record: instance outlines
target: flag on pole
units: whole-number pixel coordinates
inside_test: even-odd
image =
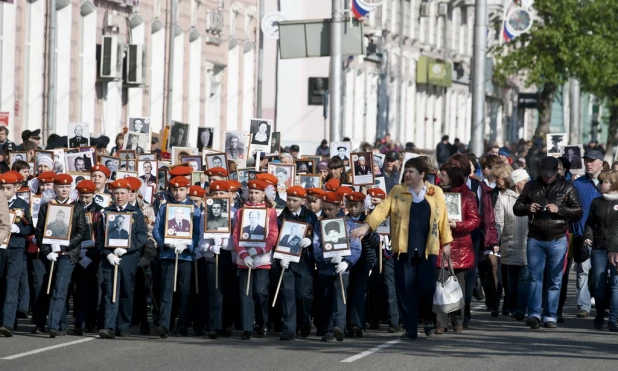
[[[502,32],[503,40],[504,42],[508,42],[512,40],[516,36],[509,32],[509,31],[507,27],[507,17],[509,13],[516,5],[515,1],[513,0],[506,0],[506,3],[504,8],[505,10],[503,15]]]
[[[358,0],[352,0],[352,12],[356,18],[360,21],[362,21],[365,16],[371,12],[374,8],[363,3],[362,3]]]

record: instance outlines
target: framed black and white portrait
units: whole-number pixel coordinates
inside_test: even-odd
[[[276,176],[278,180],[278,186],[279,191],[283,192],[294,185],[296,168],[294,164],[269,164],[268,173]]]
[[[574,145],[570,145],[564,146],[564,152],[562,157],[566,159],[570,162],[570,170],[572,174],[581,175],[585,174],[585,164],[582,158],[584,152],[582,144],[576,144]]]
[[[294,162],[296,165],[296,173],[299,174],[311,174],[315,173],[317,163],[310,159],[295,159]]]
[[[90,146],[90,127],[88,123],[68,123],[68,148],[75,148],[85,146]]]
[[[47,213],[43,229],[44,231],[43,244],[57,244],[63,246],[69,246],[70,235],[72,224],[72,217],[74,209],[74,205],[68,204],[50,204],[48,206]]]
[[[54,163],[53,167],[54,167],[53,171],[58,174],[66,172],[66,167],[65,154],[64,149],[60,148],[62,149],[55,149],[53,150],[54,156]]]
[[[206,234],[211,235],[214,233],[222,233],[227,234],[231,233],[231,212],[230,210],[231,206],[230,199],[226,197],[206,197],[205,201],[204,220],[204,230],[205,238],[207,238]]]
[[[116,179],[118,180],[127,178],[132,177],[138,177],[138,173],[133,171],[118,171],[116,174]]]
[[[137,159],[137,156],[135,151],[133,150],[119,150],[117,151],[118,155],[118,158],[121,160]]]
[[[124,136],[123,150],[135,151],[136,155],[140,155],[145,153],[149,148],[149,134],[143,134],[139,133],[127,132]]]
[[[197,135],[198,140],[198,144],[197,146],[200,153],[205,149],[211,149],[213,145],[214,133],[214,128],[210,127],[199,127]]]
[[[445,192],[444,194],[448,218],[450,220],[461,222],[463,221],[463,217],[461,199],[461,194],[459,193]]]
[[[351,153],[351,170],[352,184],[357,185],[370,185],[374,184],[373,159],[371,152],[358,152],[356,153]]]
[[[332,142],[330,145],[330,158],[339,157],[343,161],[346,171],[350,166],[350,142]]]
[[[241,221],[241,226],[240,241],[257,242],[265,242],[268,233],[267,228],[267,209],[263,208],[244,207],[242,210]]]
[[[288,220],[284,220],[280,230],[279,237],[275,248],[273,257],[276,259],[286,259],[295,262],[299,262],[303,249],[301,245],[302,239],[305,238],[309,230],[309,225],[306,223]]]
[[[187,163],[189,167],[191,167],[192,171],[200,171],[203,169],[202,162],[202,158],[199,156],[181,156],[181,163]]]
[[[111,195],[106,193],[96,193],[93,198],[93,201],[98,205],[104,208],[109,207],[111,204]]]
[[[76,189],[76,185],[80,183],[81,181],[86,180],[91,180],[91,174],[88,172],[68,172],[68,174],[72,176],[73,180],[71,184],[71,188],[72,190]]]
[[[219,167],[223,168],[227,170],[227,158],[226,154],[218,153],[216,154],[212,154],[206,155],[206,169],[210,169],[214,168]]]
[[[70,153],[65,155],[66,167],[67,171],[72,172],[88,172],[94,164],[93,154],[90,152],[86,152],[82,153]]]
[[[182,163],[182,159],[183,157],[192,156],[199,156],[199,153],[196,147],[174,147],[171,149],[172,159],[171,157],[172,163],[172,165],[176,165]]]
[[[246,141],[247,137],[245,132],[239,131],[225,131],[225,153],[228,159],[237,162],[241,162],[246,163],[247,153],[247,143]],[[241,166],[245,168],[245,165]]]
[[[272,120],[262,119],[256,118],[251,120],[250,126],[251,142],[251,149],[255,151],[269,152],[271,148]]]
[[[546,134],[547,142],[547,156],[560,157],[564,152],[564,148],[568,143],[568,138],[566,133],[557,133],[553,134]]]
[[[15,161],[23,161],[28,162],[28,156],[27,152],[19,151],[10,151],[9,154],[9,166],[12,167],[12,166]]]
[[[320,174],[299,174],[298,177],[298,184],[301,186],[306,189],[311,188],[322,188],[322,179]]]
[[[273,132],[271,135],[271,145],[269,155],[277,155],[279,154],[280,146],[280,132]]]
[[[165,217],[166,221],[165,237],[164,241],[166,244],[189,243],[192,238],[193,228],[193,205],[179,204],[168,204]]]
[[[378,188],[382,189],[385,193],[387,193],[386,190],[385,177],[375,177],[374,180],[374,184],[370,187],[373,188]]]
[[[157,172],[158,183],[157,192],[163,191],[167,189],[167,187],[169,179],[168,170],[164,169],[158,169]]]
[[[157,160],[157,155],[153,153],[148,153],[146,154],[142,154],[137,156],[138,160],[148,160],[152,161]]]
[[[17,197],[23,200],[30,205],[31,197],[31,192],[28,190],[24,190],[26,191],[17,191],[16,194]]]
[[[115,176],[117,171],[119,170],[120,164],[120,159],[115,157],[109,156],[99,156],[99,162],[110,170],[110,180],[115,180]]]
[[[132,221],[132,213],[128,212],[124,213],[119,213],[111,212],[105,214],[105,224],[106,228],[105,239],[105,248],[123,248],[127,249],[130,248],[131,237],[132,227],[131,229]]]
[[[351,254],[347,230],[344,217],[337,217],[339,218],[325,219],[320,220],[321,244],[323,253],[325,258],[331,258],[337,255],[347,256]]]
[[[243,169],[238,169],[236,173],[237,174],[237,178],[236,180],[240,182],[243,188],[247,188],[248,184],[248,182],[255,179],[256,171],[253,169],[249,168],[245,168]]]
[[[151,127],[150,124],[150,117],[128,117],[128,131],[131,132],[141,134],[150,134]]]
[[[137,169],[138,177],[142,182],[143,184],[148,186],[157,185],[158,183],[157,177],[158,161],[152,161],[147,160],[143,161],[137,161]]]
[[[181,122],[172,121],[172,124],[170,130],[170,134],[168,143],[169,143],[168,149],[175,147],[188,147],[189,125]]]
[[[143,201],[148,204],[152,204],[154,200],[154,196],[156,192],[155,190],[157,186],[156,184],[152,185],[144,185],[139,189],[139,193],[142,198]]]

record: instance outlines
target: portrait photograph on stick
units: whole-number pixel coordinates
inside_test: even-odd
[[[461,222],[463,221],[463,217],[461,199],[461,194],[457,193],[445,192],[444,194],[448,218],[450,220]]]
[[[266,225],[267,227],[267,210],[263,208],[244,207],[241,217],[241,231],[239,240],[242,242],[261,242],[265,243],[267,235]]]
[[[75,148],[90,145],[90,128],[89,124],[85,123],[68,123],[68,148]]]
[[[274,251],[274,258],[279,259],[286,259],[295,262],[299,262],[302,252],[302,248],[301,243],[302,239],[306,237],[309,227],[308,223],[288,220],[284,220],[280,232],[278,241]]]
[[[249,133],[240,131],[225,131],[225,153],[227,156],[228,160],[231,160],[237,163],[238,167],[246,167],[247,154],[248,150],[248,144]]]
[[[283,192],[294,185],[296,168],[294,164],[270,164],[268,169],[268,173],[276,176],[278,180],[278,184],[277,186],[279,191]]]
[[[132,213],[129,212],[125,213],[119,213],[111,212],[105,214],[105,223],[106,227],[105,240],[105,248],[123,248],[128,249],[130,246],[131,237]]]
[[[206,197],[205,200],[204,221],[204,234],[206,238],[214,233],[220,233],[227,234],[231,233],[231,225],[230,210],[231,204],[229,198],[210,197]]]
[[[171,158],[173,166],[174,165],[182,163],[182,157],[191,156],[199,156],[198,148],[194,147],[173,147],[171,150],[172,158]]]
[[[344,218],[338,217],[339,218],[325,219],[320,220],[321,236],[321,244],[325,259],[326,258],[330,258],[338,255],[345,256],[350,255],[351,253],[347,231]]]
[[[72,172],[88,172],[94,164],[93,158],[93,154],[89,152],[83,153],[76,153],[66,154],[66,159],[67,171]]]
[[[169,144],[167,148],[170,149],[173,147],[187,147],[188,143],[189,125],[185,123],[173,121],[170,130],[169,140],[168,142]]]
[[[584,175],[585,171],[585,166],[584,161],[582,157],[584,153],[583,145],[579,144],[571,145],[564,146],[564,152],[562,157],[566,159],[570,162],[570,172],[574,175]]]
[[[65,154],[64,149],[53,149],[54,157],[53,171],[57,173],[57,174],[66,172],[66,167]],[[97,159],[93,157],[95,160]]]
[[[211,149],[213,145],[214,133],[214,127],[199,127],[197,135],[198,140],[197,147],[200,153],[205,149]]]
[[[28,154],[27,152],[17,151],[11,151],[9,154],[9,166],[12,166],[15,161],[23,161],[28,162]]]
[[[257,151],[270,152],[271,148],[271,144],[272,120],[253,118],[250,123],[250,134],[252,135],[251,140],[251,150]]]
[[[150,134],[150,117],[129,117],[127,121],[128,123],[128,131],[131,132],[141,134]]]
[[[206,169],[210,169],[214,168],[219,167],[223,168],[227,170],[227,165],[228,159],[226,155],[227,154],[219,153],[215,153],[217,154],[212,154],[206,155]]]
[[[304,188],[306,189],[309,188],[322,188],[322,179],[320,174],[299,174],[298,177],[298,184]]]
[[[271,143],[270,150],[267,155],[277,155],[279,154],[281,133],[279,132],[273,132],[271,135]]]
[[[44,228],[44,237],[42,243],[45,244],[57,244],[63,246],[69,246],[70,235],[74,205],[58,204],[52,204],[50,203],[48,208],[43,230]]]
[[[115,180],[116,178],[116,173],[119,169],[120,165],[120,159],[115,157],[109,156],[99,156],[99,163],[102,164],[107,167],[110,171],[110,180]]]
[[[144,184],[148,186],[157,185],[158,183],[157,177],[158,161],[153,161],[147,160],[145,161],[138,161],[138,177],[142,182]]]
[[[203,167],[202,166],[202,158],[199,156],[181,156],[180,159],[181,159],[181,163],[187,163],[189,167],[191,167],[193,172],[194,171],[202,171]]]
[[[106,193],[96,193],[93,198],[93,202],[95,202],[95,203],[103,208],[109,207],[111,203],[111,195]]]
[[[124,136],[123,150],[135,151],[136,155],[140,155],[145,153],[149,148],[149,134],[144,134],[129,132],[127,132]]]
[[[169,204],[166,210],[166,219],[167,223],[164,238],[164,242],[167,244],[187,243],[187,240],[192,240],[193,224],[193,205],[177,204]]]
[[[330,158],[339,157],[343,162],[347,171],[350,166],[350,142],[332,142],[330,145]]]
[[[308,159],[295,159],[294,162],[296,166],[296,173],[299,174],[311,174],[315,173],[315,167],[317,163],[312,160]]]
[[[357,153],[351,153],[351,169],[352,185],[370,185],[374,184],[373,159],[371,152],[359,152]]]
[[[152,204],[154,200],[154,195],[156,192],[155,190],[157,186],[158,185],[155,184],[151,185],[144,185],[139,189],[139,193],[142,198],[143,201],[148,204]]]
[[[68,172],[68,174],[72,176],[73,180],[71,184],[71,189],[73,190],[75,189],[77,184],[82,181],[85,180],[91,180],[91,174],[88,172]]]
[[[568,143],[568,137],[566,133],[555,133],[549,134],[549,132],[546,136],[547,140],[547,156],[560,157],[564,152],[564,148]]]

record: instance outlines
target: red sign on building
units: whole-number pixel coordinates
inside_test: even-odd
[[[0,126],[3,126],[8,127],[9,123],[9,112],[0,112]]]

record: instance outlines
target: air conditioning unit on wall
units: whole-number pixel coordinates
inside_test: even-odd
[[[438,15],[440,16],[444,16],[444,17],[448,16],[448,3],[443,2],[438,4]]]
[[[146,71],[146,47],[142,44],[129,44],[127,49],[125,82],[128,84],[140,85],[145,83]]]
[[[114,35],[104,35],[102,38],[102,42],[100,50],[99,69],[99,77],[102,79],[122,79],[122,63],[124,55],[122,44],[119,43],[118,36]]]
[[[420,17],[429,17],[429,3],[424,2],[420,4],[420,13],[419,11]]]

